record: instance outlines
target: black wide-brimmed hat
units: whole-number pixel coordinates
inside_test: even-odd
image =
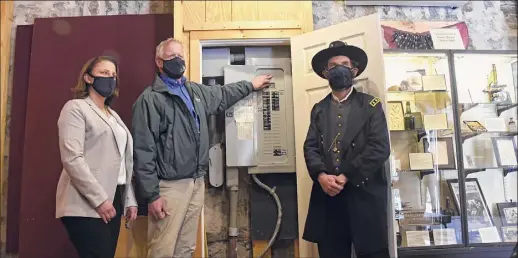
[[[326,69],[329,59],[335,56],[346,56],[350,59],[358,63],[357,72],[356,76],[360,75],[365,69],[367,65],[368,61],[368,57],[364,50],[360,48],[347,44],[341,41],[333,41],[328,48],[320,51],[312,58],[312,65],[313,71],[321,77],[324,78],[323,71]]]

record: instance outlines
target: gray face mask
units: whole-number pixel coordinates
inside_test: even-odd
[[[163,60],[163,69],[167,76],[173,79],[178,79],[182,77],[186,69],[185,62],[184,60],[179,57],[175,57],[175,58],[168,60]]]
[[[353,86],[353,76],[352,69],[348,67],[341,65],[337,65],[328,71],[328,79],[330,86],[333,90],[338,91],[348,89]]]

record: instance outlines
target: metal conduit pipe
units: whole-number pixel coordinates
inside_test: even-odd
[[[226,173],[227,177],[226,179],[227,183],[226,185],[229,190],[229,200],[230,204],[229,211],[229,233],[228,231],[229,239],[229,248],[228,257],[233,258],[237,258],[237,239],[238,235],[237,218],[238,201],[239,179],[239,168],[233,167],[227,167]]]
[[[208,120],[209,120],[208,124],[209,128],[209,147],[213,147],[216,144],[220,143],[221,139],[220,134],[217,129],[217,116],[215,115],[210,115]],[[212,86],[216,85],[216,79],[214,78],[209,78],[207,84],[208,86]]]
[[[271,188],[259,180],[256,175],[252,175],[252,177],[255,183],[268,192],[274,199],[276,203],[277,207],[277,220],[275,228],[271,238],[270,239],[267,246],[262,252],[259,256],[259,258],[262,258],[267,251],[269,249],[270,249],[277,236],[279,232],[282,220],[282,206],[279,198],[275,192],[275,187]]]
[[[238,235],[237,218],[238,196],[238,188],[236,185],[235,187],[231,187],[230,192],[230,210],[229,221],[230,219],[229,226],[229,257],[233,258],[237,258],[237,239]]]

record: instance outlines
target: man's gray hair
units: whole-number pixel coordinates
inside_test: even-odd
[[[182,42],[171,37],[167,39],[162,41],[156,48],[156,52],[155,56],[159,58],[162,58],[163,54],[163,50],[164,46],[165,46],[170,43],[175,43],[179,44],[183,46]]]

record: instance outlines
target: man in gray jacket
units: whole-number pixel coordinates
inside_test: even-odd
[[[261,90],[270,84],[271,75],[256,76],[252,81],[242,81],[222,86],[207,86],[188,81],[183,75],[185,70],[184,51],[181,43],[171,37],[157,45],[155,61],[159,71],[152,85],[146,88],[133,106],[132,134],[134,138],[134,171],[140,196],[148,202],[148,257],[192,257],[195,248],[199,217],[204,203],[204,177],[208,169],[208,159],[209,141],[207,119],[209,115],[222,112],[254,91]]]

